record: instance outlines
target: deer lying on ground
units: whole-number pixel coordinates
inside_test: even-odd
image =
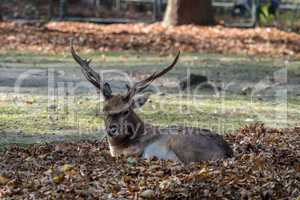
[[[164,128],[155,127],[149,124],[144,123],[142,119],[135,113],[134,108],[141,106],[148,100],[146,95],[136,100],[135,96],[151,84],[154,80],[170,71],[175,65],[179,57],[179,51],[171,65],[159,72],[155,72],[147,78],[134,84],[125,94],[113,94],[109,84],[101,80],[101,76],[97,73],[89,66],[91,60],[84,60],[75,52],[72,44],[71,49],[72,56],[81,67],[83,73],[87,80],[91,82],[103,95],[105,99],[103,109],[104,113],[105,127],[108,139],[111,156],[117,156],[122,154],[128,156],[139,156],[148,159],[154,157],[160,159],[171,160],[185,163],[219,159],[231,157],[233,153],[232,150],[222,136],[211,132],[205,129],[183,127],[171,128]]]

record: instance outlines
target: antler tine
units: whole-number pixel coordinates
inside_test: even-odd
[[[161,71],[159,72],[155,72],[145,79],[134,84],[133,86],[128,92],[126,96],[126,98],[130,98],[134,96],[135,94],[140,92],[150,85],[154,80],[160,77],[171,70],[176,64],[180,55],[180,51],[178,51],[178,52],[172,63],[167,67]]]
[[[102,89],[101,83],[101,79],[99,74],[92,69],[89,65],[91,61],[92,60],[86,60],[81,58],[75,51],[73,47],[73,44],[71,44],[71,53],[74,59],[81,67],[81,69],[84,75],[87,79],[88,80],[95,86],[100,90]]]

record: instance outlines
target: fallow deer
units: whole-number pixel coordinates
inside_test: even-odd
[[[155,72],[145,79],[135,83],[125,94],[113,94],[109,84],[103,81],[100,75],[92,69],[89,65],[91,61],[83,59],[76,53],[72,44],[71,49],[71,53],[76,62],[80,65],[83,73],[87,80],[91,82],[103,95],[105,100],[103,109],[104,115],[105,127],[108,139],[111,156],[125,155],[130,156],[139,156],[148,159],[156,156],[159,159],[171,160],[185,163],[219,159],[231,157],[233,152],[228,144],[221,135],[209,131],[205,129],[184,127],[168,128],[163,128],[157,127],[144,123],[142,119],[135,113],[134,108],[141,106],[147,101],[148,96],[142,96],[137,100],[135,96],[151,84],[154,80],[170,71],[174,67],[178,60],[180,52],[178,52],[172,64],[159,72]]]

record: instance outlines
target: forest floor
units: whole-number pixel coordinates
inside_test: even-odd
[[[159,24],[115,25],[104,26],[89,24],[64,22],[35,25],[19,22],[0,22],[0,188],[0,198],[9,199],[41,198],[64,199],[137,199],[141,198],[158,199],[213,199],[225,197],[229,199],[297,199],[300,195],[300,123],[300,89],[299,46],[300,36],[273,29],[227,29],[223,27],[204,27],[184,26],[176,28],[163,28]],[[184,165],[167,161],[145,160],[130,157],[112,158],[109,154],[106,140],[103,140],[103,114],[101,110],[103,102],[96,94],[95,90],[84,78],[69,52],[70,40],[74,40],[75,47],[84,58],[93,58],[92,66],[98,71],[102,70],[108,73],[105,80],[112,84],[113,92],[122,92],[126,89],[125,83],[142,79],[148,74],[165,66],[172,61],[172,54],[179,48],[183,51],[178,64],[170,73],[155,82],[148,90],[154,92],[142,110],[137,111],[145,121],[165,127],[176,124],[206,128],[223,134],[234,150],[235,155],[230,159]],[[195,87],[182,91],[178,83],[190,73],[206,76],[211,87]]]
[[[300,119],[299,106],[299,65],[297,61],[286,62],[281,59],[260,59],[256,61],[251,57],[246,56],[207,54],[184,54],[173,71],[152,85],[160,91],[153,94],[142,110],[138,111],[142,118],[149,122],[165,127],[176,124],[207,128],[223,134],[234,150],[234,158],[216,161],[196,163],[185,165],[168,161],[144,160],[130,157],[112,158],[109,153],[103,130],[102,100],[98,98],[95,91],[84,79],[79,69],[69,55],[54,55],[50,56],[28,53],[9,52],[0,56],[0,94],[0,148],[0,198],[24,199],[28,198],[79,199],[183,199],[214,199],[218,198],[239,199],[298,199],[300,194],[300,138],[299,123]],[[94,53],[83,54],[83,57],[91,57],[96,70],[113,70],[127,74],[134,80],[137,80],[170,62],[172,57],[141,55],[108,52],[104,54]],[[189,91],[181,91],[178,86],[179,82],[188,72],[205,75],[213,86],[228,86],[219,91],[206,88],[193,88]],[[125,91],[125,81],[120,81],[120,76],[113,75],[108,78],[114,92]],[[281,78],[285,79],[288,75],[288,80],[282,82]]]
[[[163,27],[160,23],[152,24],[128,24],[106,25],[100,25],[88,23],[64,22],[36,23],[32,23],[24,21],[17,22],[0,22],[0,51],[13,50],[20,52],[38,52],[47,54],[52,53],[68,53],[71,39],[84,50],[88,51],[95,50],[103,52],[106,51],[123,51],[152,52],[163,54],[167,54],[181,50],[187,52],[233,53],[249,55],[264,56],[284,56],[288,57],[299,58],[300,54],[300,36],[295,33],[284,32],[275,28],[262,28],[248,29],[228,28],[221,26],[207,27],[193,26]]]
[[[230,159],[196,163],[185,165],[168,161],[153,160],[143,160],[131,157],[112,158],[109,153],[106,141],[94,141],[68,142],[51,144],[33,145],[27,147],[13,146],[0,153],[0,198],[9,199],[29,199],[33,198],[42,199],[292,199],[299,199],[300,191],[300,164],[299,159],[300,151],[300,129],[271,129],[258,124],[244,127],[226,137],[234,149],[234,157]]]

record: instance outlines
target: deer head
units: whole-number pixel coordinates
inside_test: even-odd
[[[135,98],[137,95],[139,93],[149,86],[154,80],[160,77],[165,74],[173,68],[177,62],[180,54],[180,52],[178,52],[172,64],[168,66],[161,71],[155,72],[149,76],[145,79],[135,83],[132,87],[128,87],[128,91],[124,94],[113,94],[109,84],[106,82],[104,82],[100,75],[92,69],[89,65],[92,60],[86,60],[81,58],[75,51],[72,44],[71,49],[71,53],[76,62],[81,66],[82,72],[88,81],[92,83],[103,95],[105,100],[103,109],[104,113],[104,118],[106,131],[109,138],[110,143],[114,145],[119,145],[126,144],[129,140],[133,140],[142,132],[144,128],[144,124],[143,122],[134,111],[134,108],[142,106],[147,100],[149,95],[140,96],[139,98]]]

